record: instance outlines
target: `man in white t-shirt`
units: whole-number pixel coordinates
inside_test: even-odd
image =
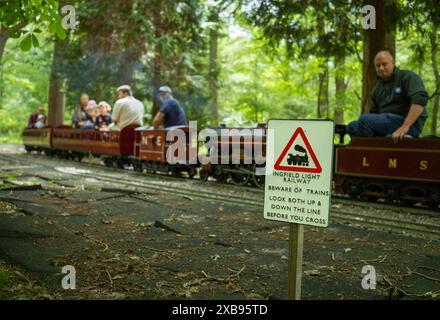
[[[137,125],[142,126],[143,124],[144,107],[143,103],[132,96],[132,91],[129,85],[122,85],[117,89],[118,97],[119,98],[116,102],[111,117],[114,124],[111,128],[109,127],[110,130],[121,130],[125,127],[132,125]]]

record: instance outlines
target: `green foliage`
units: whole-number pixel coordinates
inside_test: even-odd
[[[41,47],[33,48],[27,52],[20,51],[20,41],[17,39],[10,39],[4,56],[3,73],[3,84],[4,90],[0,100],[0,143],[13,142],[17,143],[21,141],[21,131],[26,126],[29,115],[36,110],[37,106],[41,104],[47,108],[48,87],[50,70],[52,44],[45,34],[46,39],[43,38]]]
[[[304,119],[317,117],[315,111],[318,86],[318,77],[320,70],[320,59],[315,56],[299,60],[288,58],[285,53],[285,48],[279,48],[275,54],[267,55],[264,44],[252,38],[252,30],[248,30],[243,36],[229,37],[224,39],[221,44],[222,73],[221,71],[220,105],[224,124],[239,126],[252,126],[273,118],[293,119],[300,118]],[[361,91],[361,67],[355,56],[347,60],[346,69],[338,72],[343,72],[351,86],[345,101],[345,109],[347,116],[347,120],[354,120],[359,114],[359,101],[355,93]],[[335,102],[334,86],[331,85],[330,114],[326,115],[332,119]],[[336,71],[332,71],[329,75],[333,78]]]
[[[123,83],[131,84],[136,97],[144,102],[147,107],[147,117],[150,116],[153,97],[154,60],[156,50],[160,52],[161,83],[171,86],[176,96],[183,104],[189,116],[196,118],[203,122],[207,122],[204,107],[208,99],[204,74],[207,62],[205,61],[206,51],[201,24],[202,18],[201,1],[195,0],[174,1],[142,0],[125,1],[127,0],[103,1],[78,1],[77,10],[81,22],[65,51],[66,63],[58,67],[62,74],[68,81],[67,107],[70,114],[73,110],[81,92],[87,92],[94,100],[106,100],[110,103],[114,103],[116,87]]]
[[[35,26],[47,26],[50,33],[55,34],[58,38],[63,39],[66,37],[66,32],[62,25],[62,19],[58,11],[58,1],[52,0],[2,0],[0,3],[0,30],[5,29],[9,29],[14,31],[10,34],[10,38],[19,38],[21,42],[19,47],[24,51],[28,51],[33,47],[39,47],[39,42],[36,35],[42,31]]]
[[[245,2],[239,8],[239,20],[257,28],[258,39],[265,44],[268,51],[275,55],[279,54],[278,49],[283,48],[286,55],[292,58],[306,59],[311,55],[329,57],[339,52],[345,52],[354,53],[357,44],[361,39],[356,17],[360,8],[358,3],[344,0],[323,1],[319,0],[293,1],[263,0],[259,1]]]
[[[252,126],[273,118],[316,118],[319,75],[322,71],[322,61],[329,60],[329,110],[322,110],[324,117],[333,118],[336,105],[335,77],[342,78],[348,84],[343,103],[346,122],[356,119],[360,113],[360,97],[362,89],[361,33],[356,25],[358,12],[354,1],[287,1],[263,0],[244,3],[225,0],[226,6],[221,15],[221,22],[216,25],[221,31],[219,47],[219,98],[220,122],[232,126]],[[156,55],[160,53],[160,82],[172,86],[176,98],[181,101],[190,120],[197,120],[200,128],[210,126],[209,109],[209,30],[215,26],[209,20],[212,2],[199,0],[117,0],[111,1],[81,0],[75,5],[80,23],[63,47],[63,64],[54,66],[67,80],[67,107],[65,117],[67,124],[81,92],[87,92],[95,100],[106,100],[112,105],[116,99],[115,88],[123,83],[131,83],[136,97],[143,101],[150,117],[152,106]],[[53,50],[53,35],[64,36],[59,29],[58,15],[51,21],[52,12],[46,12],[44,6],[56,1],[23,1],[24,16],[29,18],[28,28],[12,33],[4,54],[3,82],[0,74],[0,87],[4,88],[0,103],[0,142],[19,142],[21,130],[26,125],[28,117],[40,103],[47,107],[48,92]],[[428,0],[419,2],[398,0],[397,62],[400,68],[413,70],[423,77],[430,96],[435,90],[435,81],[429,61],[429,32],[439,16],[435,0]],[[12,5],[18,1],[0,1],[0,12],[2,28],[14,26],[23,18]],[[342,52],[345,57],[345,65],[336,69],[334,57]],[[33,20],[36,13],[44,11],[46,17],[37,23]],[[318,20],[324,21],[324,32],[317,32]],[[34,12],[25,8],[30,3],[35,4]]]

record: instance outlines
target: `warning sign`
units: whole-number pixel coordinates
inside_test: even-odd
[[[323,120],[269,120],[268,127],[266,158],[266,172],[264,214],[266,219],[324,227],[328,226],[328,218],[330,206],[332,170],[334,126],[333,121]]]
[[[290,140],[279,157],[274,167],[277,170],[292,171],[301,172],[322,173],[322,168],[302,128],[298,127]],[[302,143],[298,141],[302,139]]]

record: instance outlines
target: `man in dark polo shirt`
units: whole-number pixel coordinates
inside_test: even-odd
[[[187,126],[188,124],[184,111],[178,100],[174,99],[170,87],[166,86],[163,86],[158,89],[160,99],[163,103],[159,111],[155,116],[153,120],[152,124],[155,129],[159,128],[162,124],[165,129],[170,127],[177,126]]]
[[[394,59],[389,51],[383,50],[378,53],[374,60],[376,70],[378,77],[378,81],[372,92],[371,99],[370,109],[369,113],[361,116],[358,121],[351,122],[347,127],[348,133],[352,136],[366,136],[366,137],[391,135],[394,141],[397,142],[407,135],[418,137],[422,131],[427,117],[426,107],[429,97],[424,85],[423,81],[418,75],[411,71],[401,70],[395,67]]]

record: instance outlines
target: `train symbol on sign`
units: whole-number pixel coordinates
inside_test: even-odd
[[[306,135],[304,131],[301,127],[298,127],[284,148],[274,165],[274,170],[297,172],[318,173],[318,174],[322,172],[322,168]],[[289,153],[293,144],[295,152]],[[302,140],[301,144],[297,143]],[[281,163],[286,163],[288,164],[284,165]]]
[[[299,154],[293,155],[295,154],[289,153],[288,156],[287,161],[288,165],[299,166],[309,166],[309,162],[308,155],[306,149],[301,146],[297,144],[294,148]]]

